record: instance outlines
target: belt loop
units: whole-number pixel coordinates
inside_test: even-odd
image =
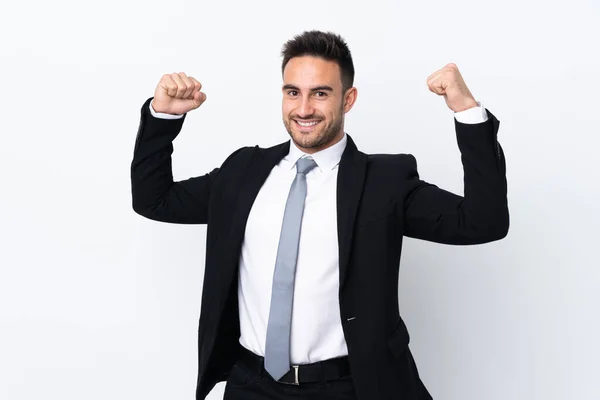
[[[323,368],[323,362],[319,362],[319,366],[320,376],[321,383],[325,383],[325,380]]]
[[[260,376],[261,381],[264,380],[264,375],[266,372],[266,370],[264,364],[264,357],[261,361],[261,366],[259,374]]]

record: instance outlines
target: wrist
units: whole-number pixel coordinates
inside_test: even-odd
[[[156,113],[165,113],[164,111],[159,108],[156,107],[154,99],[153,99],[150,104],[151,109]]]
[[[474,98],[470,98],[470,99],[465,100],[462,104],[452,111],[456,112],[460,112],[476,107],[480,106]]]
[[[183,117],[183,114],[174,114],[167,112],[162,111],[160,107],[158,107],[158,110],[154,108],[153,101],[152,99],[148,107],[150,112],[153,117],[161,119],[179,119]]]

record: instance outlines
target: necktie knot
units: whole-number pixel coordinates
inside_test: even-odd
[[[297,173],[306,175],[311,170],[318,165],[316,163],[313,158],[301,158],[296,162]]]

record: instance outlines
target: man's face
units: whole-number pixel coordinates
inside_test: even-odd
[[[356,88],[350,88],[345,95],[342,90],[342,84],[340,68],[335,61],[328,61],[312,56],[293,57],[286,65],[283,75],[283,89],[282,112],[284,125],[296,145],[307,153],[313,153],[328,147],[338,142],[343,137],[344,115],[352,106],[356,97]]]

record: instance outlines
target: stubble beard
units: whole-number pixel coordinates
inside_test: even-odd
[[[336,118],[332,123],[332,125],[323,127],[320,132],[314,132],[309,135],[303,134],[299,132],[296,138],[291,125],[294,124],[293,119],[289,119],[289,122],[285,120],[283,122],[292,140],[299,148],[308,149],[312,149],[325,147],[335,139],[342,129],[343,119],[343,110],[341,109]]]

